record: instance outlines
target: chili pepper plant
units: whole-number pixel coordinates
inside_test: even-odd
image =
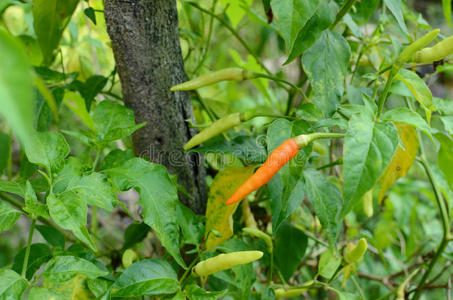
[[[108,11],[102,0],[5,0],[0,2],[0,299],[276,299],[451,299],[453,252],[451,222],[453,203],[453,137],[452,62],[453,44],[450,1],[354,0],[169,0],[179,19],[172,18],[157,9],[146,18],[162,18],[179,27],[179,43],[164,44],[181,55],[187,79],[159,88],[167,95],[190,99],[194,117],[189,113],[186,123],[190,136],[179,146],[161,155],[170,157],[175,153],[197,158],[198,168],[206,170],[207,199],[203,199],[201,212],[190,205],[194,190],[186,189],[171,166],[157,163],[153,153],[135,153],[140,134],[153,129],[153,121],[136,122],[144,109],[124,100],[128,76],[120,73],[118,52],[114,54],[104,18]],[[139,15],[141,4],[160,1],[131,1],[131,9]],[[146,62],[154,53],[140,53],[139,61]],[[165,71],[167,63],[152,65]],[[151,97],[145,101],[165,101]],[[148,36],[150,44],[158,37]],[[140,46],[133,43],[124,49]]]

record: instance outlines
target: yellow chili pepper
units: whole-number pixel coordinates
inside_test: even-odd
[[[411,60],[416,52],[421,49],[427,45],[438,35],[440,31],[439,29],[436,29],[429,32],[406,47],[400,54],[398,58],[398,62],[404,63]]]
[[[263,252],[259,251],[239,251],[225,254],[221,254],[217,256],[207,259],[198,263],[191,271],[196,275],[201,276],[205,276],[224,270],[229,269],[234,266],[249,263],[259,259],[263,256]]]
[[[453,36],[451,36],[438,43],[432,47],[425,48],[421,50],[416,53],[414,58],[415,62],[420,63],[430,63],[441,60],[453,53]]]

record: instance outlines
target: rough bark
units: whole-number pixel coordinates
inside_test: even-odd
[[[147,125],[133,135],[134,148],[137,155],[149,157],[151,161],[165,165],[171,174],[177,174],[179,184],[183,186],[191,196],[190,198],[180,194],[181,201],[189,206],[194,212],[204,213],[206,198],[205,173],[202,157],[196,154],[186,155],[183,150],[184,143],[196,133],[189,127],[186,120],[193,119],[193,112],[188,92],[169,92],[170,87],[178,83],[184,82],[186,78],[179,40],[176,0],[105,0],[105,16],[108,32],[110,36],[118,73],[121,81],[122,91],[126,106],[134,110],[137,123],[146,121]]]

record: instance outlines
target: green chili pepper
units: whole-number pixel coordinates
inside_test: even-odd
[[[220,271],[225,270],[237,265],[246,264],[254,261],[259,259],[263,256],[263,252],[259,251],[239,251],[225,254],[221,254],[217,256],[207,259],[198,263],[192,270],[193,273],[198,276],[206,276]]]
[[[214,122],[210,126],[191,138],[185,145],[184,150],[190,149],[218,135],[251,119],[256,115],[250,112],[245,112],[243,113],[236,113],[228,115]]]
[[[398,58],[398,62],[404,63],[411,60],[416,52],[421,49],[427,45],[438,35],[440,31],[439,29],[436,29],[429,32],[406,47],[400,54]]]
[[[453,36],[451,36],[438,43],[432,47],[425,48],[417,52],[414,57],[415,62],[420,63],[430,63],[441,60],[453,53]]]
[[[257,77],[256,76],[255,73],[244,69],[238,68],[228,68],[217,71],[208,73],[196,78],[180,84],[171,87],[170,91],[180,91],[193,90],[216,83],[221,81],[232,80],[240,81]]]
[[[348,244],[346,252],[344,256],[344,260],[349,264],[351,264],[355,262],[357,262],[362,259],[363,256],[367,250],[368,245],[366,240],[367,239],[361,238],[357,244],[358,245]]]
[[[282,288],[280,288],[275,290],[274,290],[276,299],[277,298],[291,298],[299,296],[306,292],[309,289],[304,288],[294,289],[290,289],[286,290]]]
[[[136,252],[131,249],[128,249],[123,253],[122,258],[122,262],[123,266],[125,269],[127,268],[138,258]]]

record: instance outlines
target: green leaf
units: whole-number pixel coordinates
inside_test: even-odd
[[[134,158],[124,162],[122,165],[103,171],[111,177],[116,187],[123,191],[134,188],[140,193],[140,200],[139,202],[143,209],[144,222],[150,226],[156,233],[162,244],[181,266],[185,268],[185,264],[181,257],[179,247],[179,230],[175,213],[176,207],[178,203],[177,189],[171,180],[165,167],[144,160],[139,158]]]
[[[150,230],[150,228],[147,224],[143,223],[137,224],[133,223],[126,228],[124,235],[124,243],[122,249],[124,250],[129,248],[139,242],[140,242],[146,237]]]
[[[21,44],[4,30],[0,28],[0,52],[3,59],[0,60],[0,115],[5,118],[13,132],[17,135],[20,141],[25,145],[29,143],[31,138],[33,115],[33,103],[32,80],[30,68],[27,57]]]
[[[94,25],[97,25],[95,11],[92,7],[89,7],[84,9],[84,14],[92,21]]]
[[[29,281],[33,275],[41,266],[52,258],[52,252],[50,248],[45,244],[39,243],[31,244],[26,273],[26,277]],[[18,273],[22,271],[23,264],[26,250],[26,247],[25,247],[15,256],[13,266],[10,268]]]
[[[10,151],[11,147],[11,140],[9,135],[2,132],[0,132],[0,177],[3,172],[4,169],[6,168],[11,155]]]
[[[287,222],[283,222],[276,233],[274,252],[277,264],[285,280],[289,280],[301,262],[305,254],[308,240],[304,232]]]
[[[205,230],[205,227],[203,226],[202,217],[195,215],[195,213],[183,204],[179,203],[176,208],[176,215],[180,226],[182,231],[183,239],[184,243],[186,244],[199,245]]]
[[[409,124],[419,129],[429,137],[432,139],[431,129],[426,122],[420,115],[406,107],[400,107],[386,112],[382,117],[383,121],[390,121]]]
[[[336,32],[330,30],[322,31],[321,36],[314,45],[309,48],[304,54],[302,58],[303,69],[306,72],[315,93],[314,103],[320,108],[326,117],[330,117],[334,113],[339,102],[339,97],[343,95],[344,91],[344,81],[347,71],[350,55],[350,47],[344,38]]]
[[[289,53],[293,46],[299,32],[316,11],[319,1],[317,0],[271,0],[271,5],[278,31],[285,41],[286,45],[286,52]]]
[[[344,155],[343,169],[344,183],[344,188],[343,192],[344,202],[341,214],[342,218],[361,200],[362,196],[374,186],[377,180],[390,162],[398,145],[398,134],[394,124],[387,122],[375,122],[373,115],[364,109],[361,113],[353,114],[349,122],[349,127],[344,142],[344,147],[343,151]]]
[[[412,94],[422,106],[425,110],[427,121],[430,125],[431,112],[434,111],[434,107],[432,103],[433,99],[431,91],[424,81],[424,80],[419,77],[416,73],[405,69],[401,69],[395,77],[398,80],[404,83],[411,92]]]
[[[65,28],[69,22],[72,15],[78,3],[78,0],[69,0],[65,1],[53,0],[33,0],[32,10],[33,14],[33,26],[42,52],[44,57],[44,64],[49,65],[53,61],[54,55],[54,51],[58,46]]]
[[[16,299],[20,299],[22,294],[27,287],[27,283],[20,275],[13,271],[8,269],[3,269],[5,270],[0,270],[0,299],[10,300]]]
[[[136,125],[133,111],[121,105],[108,101],[103,101],[98,104],[93,114],[93,119],[96,130],[98,142],[107,143],[131,135],[132,133],[145,125],[145,123],[143,123]]]
[[[21,197],[25,197],[26,183],[26,182],[22,180],[12,181],[4,181],[0,180],[0,191],[11,193],[15,194]],[[32,179],[31,182],[33,187],[36,192],[44,192],[48,190],[48,185],[44,178],[40,177],[42,178]]]
[[[444,99],[436,97],[433,97],[433,104],[436,110],[437,111],[442,114],[445,115],[453,115],[453,101],[450,99]]]
[[[107,83],[109,79],[105,77],[100,75],[93,75],[87,79],[85,83],[81,84],[81,85],[78,90],[84,99],[85,101],[86,110],[89,111],[92,103],[93,102],[95,97],[100,93]]]
[[[50,244],[55,247],[59,247],[63,249],[65,245],[65,239],[61,232],[56,229],[55,228],[43,225],[36,225],[35,227],[46,241]]]
[[[318,39],[323,31],[327,29],[333,22],[335,18],[334,12],[329,5],[330,1],[326,0],[319,0],[319,4],[315,13],[307,22],[303,28],[298,33],[293,46],[287,60],[284,64],[287,64],[303,53],[307,49],[311,47]]]
[[[321,255],[320,260],[318,266],[318,274],[327,279],[331,279],[340,265],[341,263],[342,258],[338,255],[337,255],[333,249],[328,249]]]
[[[235,157],[239,158],[243,160],[249,164],[260,163],[264,162],[267,156],[265,147],[257,142],[257,138],[253,136],[245,135],[240,135],[235,137],[229,141],[225,140],[223,141],[201,146],[190,150],[190,152],[207,153],[225,154],[229,154]]]
[[[50,260],[47,264],[42,274],[45,278],[47,280],[55,282],[64,282],[69,280],[80,274],[84,275],[91,279],[93,279],[101,276],[105,276],[109,273],[103,270],[102,270],[90,261],[80,258],[72,256],[57,256]]]
[[[303,168],[312,150],[311,145],[298,152],[300,153],[283,167],[278,172],[270,181],[267,186],[271,200],[272,222],[272,231],[275,235],[280,225],[300,204],[303,199],[304,191],[304,186],[301,179]],[[291,122],[284,119],[277,119],[270,125],[267,133],[268,141],[268,151],[269,153],[276,148],[286,140],[292,137],[308,132],[310,125],[306,122],[302,120]]]
[[[48,289],[39,287],[33,286],[30,291],[29,294],[29,300],[41,300],[45,299],[54,300],[64,300],[64,297]]]
[[[87,220],[87,204],[85,199],[72,192],[65,192],[57,195],[52,193],[48,195],[47,200],[46,200],[50,215],[55,222],[60,226],[65,229],[71,230],[77,238],[91,247],[96,252],[96,246],[93,240],[90,236],[86,228]]]
[[[226,292],[226,291],[209,292],[195,284],[191,284],[184,289],[184,291],[186,295],[189,300],[216,300]]]
[[[98,299],[110,299],[110,288],[113,283],[112,281],[104,279],[105,278],[97,278],[95,279],[89,279],[87,280],[87,284],[90,290],[97,298]],[[102,297],[104,296],[108,298],[106,298]]]
[[[119,277],[111,287],[113,297],[136,297],[144,295],[155,295],[172,294],[178,291],[179,287],[179,284],[176,272],[172,269],[171,265],[164,261],[156,259],[147,259],[133,264],[128,268]]]
[[[26,154],[30,162],[45,167],[49,171],[58,167],[69,153],[70,149],[68,144],[65,139],[60,133],[52,132],[35,132],[33,135],[32,141],[25,149]]]
[[[329,237],[329,242],[334,245],[339,233],[339,228],[341,224],[341,219],[338,217],[342,207],[342,198],[339,189],[324,176],[319,172],[311,168],[304,170],[304,171],[305,186],[308,199],[312,205],[315,212],[319,219],[321,224],[327,232]]]
[[[0,201],[0,232],[7,230],[9,230],[16,222],[20,216],[21,214],[18,210],[14,209],[8,204],[2,201]]]
[[[30,214],[35,216],[36,217],[42,217],[48,219],[49,217],[46,206],[42,203],[38,201],[36,194],[30,182],[28,180],[26,183],[25,200],[25,204],[24,211],[28,212]]]
[[[402,2],[401,0],[384,0],[384,3],[389,9],[392,13],[396,19],[400,27],[403,31],[404,34],[409,35],[406,25],[404,21],[403,11]]]

